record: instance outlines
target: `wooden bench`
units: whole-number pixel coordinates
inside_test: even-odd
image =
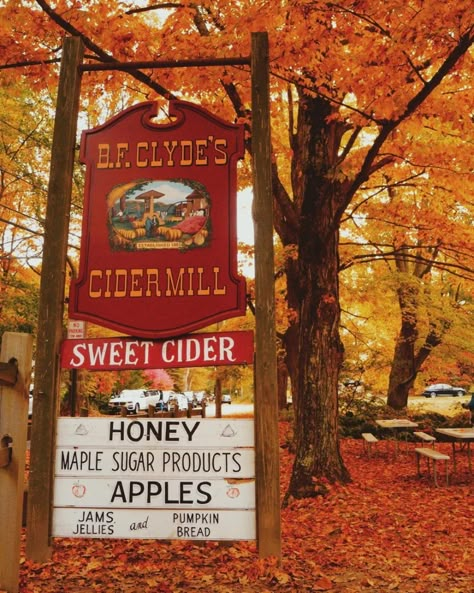
[[[378,439],[371,433],[362,433],[362,437],[364,441],[364,448],[366,452],[370,458],[371,454],[372,445],[378,442]]]
[[[431,443],[433,448],[434,448],[436,440],[436,438],[435,437],[424,432],[418,431],[414,431],[413,435],[420,440],[424,441],[426,443]]]
[[[448,462],[450,459],[449,455],[444,454],[434,449],[426,448],[415,448],[416,457],[417,461],[417,470],[418,476],[421,476],[420,465],[420,460],[422,456],[427,458],[428,466],[428,471],[430,468],[430,461],[434,462],[433,463],[433,478],[435,486],[438,486],[437,478],[436,461],[445,461],[446,483],[447,485],[449,481],[448,466]]]

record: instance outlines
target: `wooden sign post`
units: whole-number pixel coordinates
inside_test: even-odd
[[[280,559],[281,551],[280,520],[279,457],[276,340],[274,290],[273,209],[271,174],[271,160],[269,82],[269,56],[268,37],[266,33],[252,33],[252,138],[254,193],[253,213],[255,234],[255,298],[256,316],[255,402],[256,462],[257,488],[257,532],[259,553],[261,557],[274,556]]]
[[[0,589],[12,593],[16,593],[18,589],[20,558],[20,538],[22,521],[26,448],[28,419],[29,386],[32,358],[32,336],[27,334],[5,332],[2,338],[1,360],[6,362],[14,360],[17,368],[15,384],[11,385],[0,382],[0,545]]]
[[[78,67],[82,61],[83,47],[81,38],[65,38],[61,66],[52,149],[40,292],[37,347],[35,362],[34,400],[35,410],[32,422],[30,483],[27,524],[27,555],[36,562],[46,562],[50,557],[50,527],[53,475],[54,436],[58,402],[60,370],[59,353],[62,335],[67,247],[71,198],[73,166],[74,162],[80,85],[80,73]]]

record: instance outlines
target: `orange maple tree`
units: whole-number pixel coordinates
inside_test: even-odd
[[[64,34],[80,35],[85,43],[87,61],[106,62],[181,57],[208,57],[249,54],[249,31],[268,30],[270,39],[274,160],[272,174],[275,210],[274,224],[283,246],[296,246],[297,257],[286,260],[288,305],[295,313],[283,339],[295,398],[297,449],[288,496],[301,497],[327,491],[326,480],[346,482],[350,477],[340,454],[337,426],[338,406],[337,384],[343,353],[339,330],[339,234],[344,214],[350,206],[379,190],[388,192],[409,177],[417,186],[419,179],[433,178],[436,167],[445,170],[445,187],[452,191],[457,208],[465,203],[457,175],[451,175],[454,154],[466,154],[462,142],[470,127],[469,86],[473,32],[471,3],[467,0],[441,4],[427,0],[347,0],[325,3],[292,0],[276,3],[270,0],[235,3],[219,0],[201,5],[191,2],[139,5],[124,9],[122,2],[91,0],[86,7],[82,2],[34,0],[7,3],[3,11],[8,23],[2,77],[4,84],[12,84],[20,65],[33,88],[42,89],[55,83],[55,71],[52,67]],[[228,119],[248,122],[250,113],[249,74],[246,68],[199,69],[191,75],[180,69],[95,74],[85,77],[83,103],[89,122],[143,96],[194,98]],[[451,138],[453,146],[426,156],[429,129],[435,137]],[[465,172],[465,156],[454,164]]]

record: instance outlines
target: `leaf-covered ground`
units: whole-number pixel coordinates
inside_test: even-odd
[[[465,450],[459,454],[457,471],[447,488],[440,478],[440,487],[435,488],[428,476],[417,477],[413,445],[395,458],[391,449],[379,442],[376,454],[368,459],[359,440],[343,440],[342,451],[353,480],[348,486],[332,486],[328,497],[295,501],[282,511],[282,559],[280,565],[273,559],[259,559],[255,543],[242,542],[218,543],[165,542],[144,540],[92,540],[58,539],[54,541],[54,553],[51,562],[39,565],[23,559],[21,567],[20,593],[81,593],[98,591],[102,593],[194,593],[264,593],[269,592],[300,593],[324,591],[328,593],[389,593],[472,593],[474,589],[473,539],[474,535],[474,477],[469,477]],[[284,493],[292,463],[291,454],[281,448],[281,486]],[[448,444],[438,444],[438,448],[449,454],[451,450]],[[287,427],[281,424],[282,436]]]

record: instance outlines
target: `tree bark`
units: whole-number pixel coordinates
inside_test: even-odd
[[[422,366],[435,347],[441,343],[445,334],[451,326],[451,321],[448,316],[442,315],[437,318],[433,315],[429,322],[429,328],[421,345],[417,346],[419,339],[420,296],[422,278],[431,268],[423,268],[416,265],[410,274],[409,268],[400,257],[397,261],[397,267],[401,275],[400,285],[397,292],[402,321],[395,347],[389,379],[389,383],[387,395],[387,405],[399,411],[407,406],[409,393],[413,387],[416,377]]]
[[[401,314],[401,326],[395,347],[389,379],[387,398],[387,404],[394,409],[399,410],[407,406],[409,391],[413,386],[417,371],[415,367],[415,343],[418,336],[418,309],[419,289],[414,280],[403,281],[398,290],[398,298]]]
[[[338,435],[338,398],[337,391],[338,377],[343,355],[343,349],[339,334],[340,317],[338,271],[339,220],[336,213],[340,210],[342,187],[330,176],[332,163],[330,128],[326,125],[331,106],[320,98],[310,98],[301,94],[298,121],[298,136],[295,140],[295,171],[300,169],[303,174],[294,179],[301,200],[298,254],[298,285],[288,287],[298,304],[298,357],[296,374],[298,399],[296,411],[296,454],[291,478],[285,502],[291,497],[300,498],[326,493],[325,482],[346,482],[351,479],[340,454]]]

